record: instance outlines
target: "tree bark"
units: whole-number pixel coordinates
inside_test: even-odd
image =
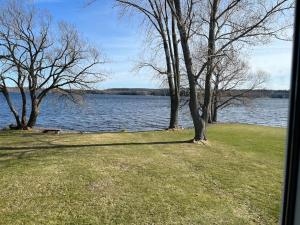
[[[176,129],[178,126],[178,115],[179,103],[177,99],[176,95],[172,95],[174,96],[171,96],[171,105],[170,120],[169,129]]]
[[[161,33],[165,53],[165,57],[167,68],[167,76],[169,88],[171,105],[169,130],[170,129],[173,129],[177,127],[178,125],[178,105],[176,102],[176,96],[174,83],[172,75],[172,69],[171,60],[170,49],[168,43],[167,38],[164,33]]]
[[[25,90],[24,90],[23,86],[19,86],[20,94],[21,92],[22,104],[22,110],[21,123],[22,129],[27,129],[27,127],[26,120],[27,122],[26,116],[27,110],[26,105],[27,103]]]
[[[169,51],[169,55],[167,54],[165,55],[171,59],[169,62],[167,59],[167,63],[170,63],[170,68],[167,69],[171,71],[173,83],[173,91],[171,99],[171,113],[170,124],[169,129],[174,129],[178,128],[178,116],[179,112],[180,94],[180,76],[179,65],[180,61],[179,60],[178,45],[177,41],[176,28],[174,15],[172,15],[171,34],[170,33],[168,21],[169,23],[169,21],[166,17],[165,26],[167,33],[168,47],[167,51]]]
[[[10,110],[13,114],[15,118],[16,122],[17,129],[21,129],[22,127],[19,115],[17,111],[15,109],[12,102],[8,91],[6,87],[7,86],[3,87],[2,92],[5,98]]]
[[[199,141],[205,139],[204,135],[205,125],[204,121],[201,117],[199,111],[199,104],[197,95],[196,84],[195,75],[194,77],[192,62],[190,49],[188,41],[188,35],[185,27],[183,23],[180,0],[174,0],[174,4],[176,12],[177,20],[177,25],[179,32],[181,40],[181,44],[184,57],[184,60],[188,77],[189,87],[189,107],[191,115],[193,122],[195,132],[194,141]]]
[[[209,123],[213,123],[217,122],[218,106],[218,101],[217,97],[218,98],[217,94],[214,93],[213,95],[211,107],[211,110]]]
[[[40,102],[36,95],[36,86],[37,84],[36,77],[35,77],[32,75],[28,77],[29,85],[30,94],[31,100],[31,111],[29,119],[27,125],[27,127],[32,128],[36,125],[37,118],[39,114],[39,108]]]
[[[209,116],[211,109],[211,97],[212,93],[211,88],[211,80],[213,72],[213,64],[214,60],[213,59],[215,52],[215,38],[216,20],[216,16],[219,3],[220,0],[213,0],[213,3],[211,7],[209,29],[208,48],[207,71],[205,79],[205,84],[204,103],[202,109],[202,117],[206,124],[208,123]]]
[[[212,107],[214,106],[211,106],[210,115],[209,113],[208,122],[210,124],[214,123],[213,122],[213,117],[214,111],[213,113],[213,108]]]
[[[173,63],[174,84],[175,86],[175,96],[174,103],[176,112],[174,112],[177,120],[176,127],[178,127],[178,116],[180,100],[180,68],[179,70],[180,64],[179,55],[177,38],[176,31],[176,27],[175,18],[173,14],[172,15],[172,41],[174,54]]]
[[[27,125],[27,127],[32,128],[36,125],[37,118],[39,114],[39,108],[38,101],[36,99],[32,99],[31,102],[31,111],[29,119]]]
[[[218,107],[219,97],[219,88],[220,78],[220,74],[216,74],[215,86],[214,87],[212,99],[211,110],[211,123],[213,123],[217,122]]]
[[[217,122],[218,116],[218,110],[216,106],[214,106],[214,110],[212,116],[212,122],[215,123]]]

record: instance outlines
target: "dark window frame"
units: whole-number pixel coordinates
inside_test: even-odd
[[[289,120],[288,129],[287,146],[286,159],[285,182],[283,198],[283,203],[281,219],[281,225],[293,225],[300,224],[300,216],[296,213],[300,214],[300,183],[299,185],[300,165],[300,2],[296,1],[294,32],[293,57],[290,94],[290,103]]]

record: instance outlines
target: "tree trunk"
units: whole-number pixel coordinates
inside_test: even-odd
[[[37,99],[34,98],[30,101],[32,101],[31,106],[31,111],[29,119],[27,125],[27,127],[32,128],[36,125],[37,118],[39,114],[39,105]]]
[[[204,103],[202,109],[202,117],[206,124],[207,122],[208,124],[208,120],[211,109],[211,97],[212,93],[211,88],[211,82],[213,71],[213,64],[214,60],[213,59],[215,52],[215,37],[216,21],[216,17],[218,5],[220,0],[213,0],[213,2],[210,14],[209,32],[208,45],[207,73],[206,72],[205,84]]]
[[[211,108],[208,118],[208,123],[211,124],[213,123],[213,119],[214,113],[213,107],[211,104]]]
[[[179,55],[177,38],[176,31],[176,27],[175,18],[173,14],[172,17],[172,41],[174,54],[173,63],[174,84],[175,86],[175,98],[174,100],[176,109],[176,116],[177,122],[176,126],[178,126],[178,116],[180,100],[180,71],[179,66],[180,68],[180,62]]]
[[[218,110],[216,106],[214,106],[214,111],[212,117],[212,122],[215,123],[217,122],[218,114]]]
[[[166,57],[170,59],[165,61],[171,66],[168,66],[167,65],[167,69],[173,75],[172,78],[172,85],[173,91],[171,99],[171,113],[170,124],[169,129],[176,129],[178,126],[178,117],[180,98],[180,85],[179,58],[178,47],[176,31],[175,20],[174,16],[172,16],[171,35],[170,34],[168,19],[165,20],[165,27],[167,35],[168,46],[165,49],[166,53]],[[164,36],[162,40],[165,40]],[[169,87],[171,88],[170,84]]]
[[[217,122],[218,105],[219,95],[219,89],[218,91],[219,83],[219,78],[217,75],[216,80],[216,81],[213,93],[211,108],[211,123],[213,123]]]
[[[192,61],[191,56],[190,49],[188,41],[188,35],[185,27],[184,27],[181,9],[181,5],[180,0],[174,0],[174,5],[176,10],[176,14],[178,21],[177,20],[177,25],[179,32],[181,40],[181,44],[184,57],[184,60],[188,77],[189,87],[189,92],[190,96],[189,103],[189,107],[191,115],[193,122],[195,132],[194,141],[197,141],[205,139],[204,135],[205,125],[204,121],[201,117],[199,111],[199,104],[197,94],[195,77],[193,71]]]
[[[21,125],[23,129],[27,129],[26,119],[26,115],[27,111],[26,106],[27,103],[26,94],[23,87],[20,86],[19,89],[21,94],[22,100],[22,112],[21,121]]]
[[[169,129],[172,129],[177,128],[178,124],[178,107],[176,101],[176,96],[173,78],[172,75],[172,67],[171,62],[170,49],[168,43],[167,38],[163,32],[161,35],[162,37],[165,54],[166,63],[167,67],[167,76],[169,88],[171,105],[170,116],[170,120]]]
[[[178,126],[178,115],[179,103],[177,98],[176,95],[172,95],[174,96],[171,96],[171,113],[170,120],[169,129],[176,129]]]
[[[217,98],[218,98],[217,94],[214,93],[212,102],[211,107],[211,111],[209,123],[213,123],[217,122],[217,117],[218,109],[217,105],[218,103]]]
[[[199,141],[205,139],[204,133],[205,131],[205,122],[201,117],[199,111],[198,101],[195,87],[196,85],[191,82],[189,78],[189,83],[190,85],[189,90],[190,92],[189,107],[193,122],[195,132],[194,141]]]
[[[2,91],[3,94],[6,100],[10,110],[13,114],[15,118],[16,122],[17,129],[21,129],[22,127],[19,115],[17,111],[15,109],[12,102],[8,91],[6,87],[4,87]]]
[[[173,129],[177,127],[178,125],[178,105],[176,101],[176,97],[172,75],[168,73],[168,80],[170,99],[171,103],[170,118],[169,129]]]

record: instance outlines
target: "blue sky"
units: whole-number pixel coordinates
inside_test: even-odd
[[[132,72],[135,62],[140,54],[142,47],[144,38],[143,31],[135,21],[124,18],[120,18],[118,8],[113,7],[115,1],[111,0],[99,0],[91,6],[86,7],[84,3],[88,0],[34,0],[39,7],[44,8],[51,12],[54,20],[62,20],[74,24],[82,34],[86,38],[100,48],[110,62],[106,66],[106,70],[110,73],[106,81],[100,84],[99,88],[135,87],[152,88],[160,88],[161,82],[153,78],[152,74],[145,72],[136,73]],[[255,48],[249,52],[251,57],[249,59],[251,66],[255,69],[264,70],[270,74],[270,78],[264,87],[268,89],[289,89],[291,50],[291,42],[276,41],[266,46]]]

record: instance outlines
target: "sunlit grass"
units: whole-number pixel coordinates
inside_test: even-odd
[[[205,144],[194,144],[186,142],[193,136],[191,130],[171,132],[164,131],[132,133],[75,134],[50,135],[21,132],[0,132],[0,224],[138,224],[266,224],[278,224],[280,210],[284,157],[285,129],[245,125],[216,125],[209,128],[209,141]]]

